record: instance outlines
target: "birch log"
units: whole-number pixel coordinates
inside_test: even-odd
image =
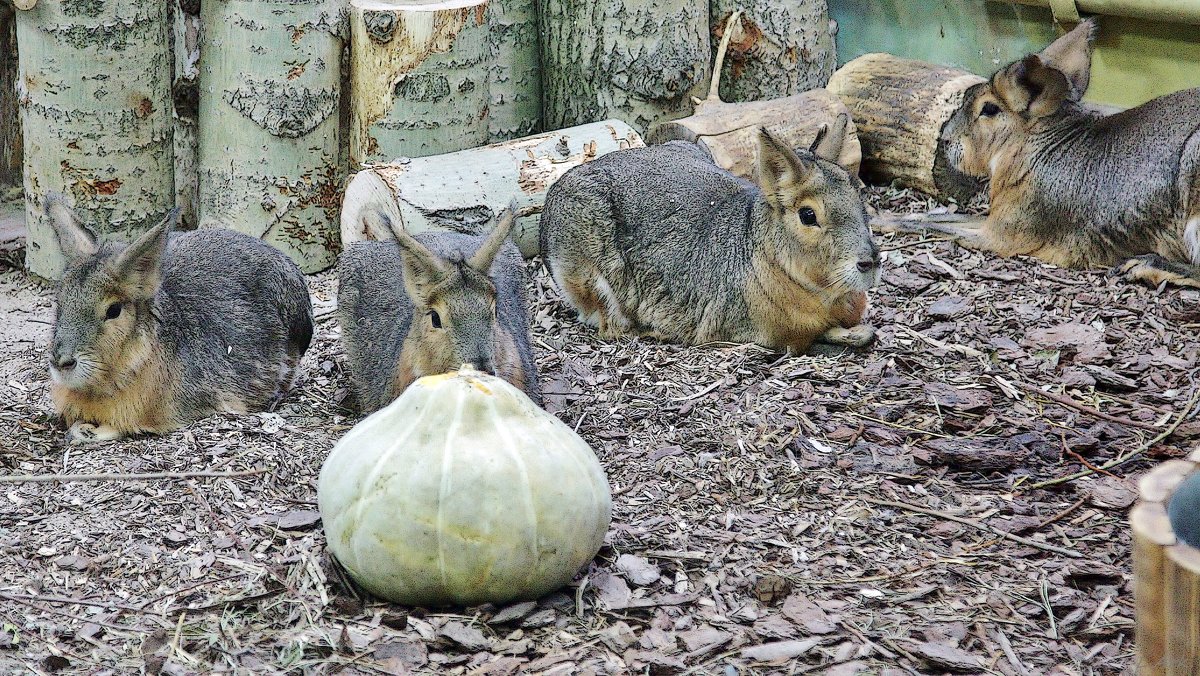
[[[77,212],[103,238],[128,239],[160,222],[174,203],[172,133],[170,87],[171,73],[166,6],[161,0],[124,0],[99,3],[74,0],[39,0],[32,9],[17,11],[21,123],[24,136],[24,168],[28,238],[25,267],[40,277],[55,279],[62,274],[64,260],[41,205],[48,192],[64,192]]]
[[[882,185],[894,181],[938,197],[966,201],[982,190],[981,183],[952,169],[948,164],[940,137],[944,125],[960,106],[965,90],[984,79],[961,70],[898,57],[888,54],[877,53],[864,55],[845,64],[830,79],[828,89],[840,97],[851,112],[857,128],[863,156],[862,171],[864,177]]]
[[[521,215],[513,230],[513,239],[526,257],[538,254],[538,217],[548,187],[569,169],[611,151],[644,145],[638,133],[621,121],[609,120],[438,156],[408,159],[395,163],[368,166],[354,175],[347,186],[341,214],[343,246],[354,241],[388,239],[390,235],[373,216],[378,210],[413,233],[433,228],[476,234],[486,229],[494,215],[515,200]]]
[[[4,55],[0,60],[0,191],[7,187],[21,184],[23,157],[23,146],[16,89],[17,79],[17,62],[16,27],[14,9],[0,0],[0,55]]]
[[[544,122],[547,127],[560,128],[611,118],[624,119],[641,134],[665,121],[691,115],[693,108],[691,97],[701,94],[709,73],[710,46],[707,0],[541,0],[543,99]]]
[[[200,61],[199,154],[200,227],[228,227],[263,239],[288,254],[307,273],[332,266],[338,252],[337,217],[343,171],[338,162],[340,73],[344,13],[338,0],[295,0],[287,4],[268,0],[211,0],[201,3],[202,33]]]
[[[489,81],[497,46],[489,37],[488,0],[351,0],[351,161],[354,166],[402,157],[420,157],[484,145],[488,140]]]
[[[730,44],[722,78],[721,96],[726,102],[751,101],[781,98],[824,86],[836,67],[836,55],[826,0],[710,0],[710,16],[714,45],[723,35],[728,18],[736,10],[742,10],[738,35]]]
[[[490,103],[488,108],[490,141],[506,140],[529,135],[540,130],[542,97],[537,0],[491,0],[491,39],[495,46],[495,56],[489,85]]]

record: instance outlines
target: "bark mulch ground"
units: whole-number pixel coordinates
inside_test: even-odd
[[[746,345],[676,346],[634,339],[605,343],[575,320],[544,273],[532,263],[535,343],[550,409],[591,442],[609,474],[615,517],[604,549],[573,586],[535,603],[448,610],[405,608],[363,598],[343,583],[327,556],[315,502],[316,476],[330,446],[361,417],[343,408],[348,384],[333,314],[336,282],[329,273],[311,278],[319,328],[298,388],[275,413],[213,417],[163,438],[141,438],[90,448],[67,448],[47,396],[45,349],[53,315],[51,294],[0,261],[0,647],[0,672],[147,673],[271,672],[504,674],[527,673],[1119,674],[1131,671],[1133,606],[1126,516],[1137,474],[1164,458],[1184,456],[1200,435],[1196,382],[1200,319],[1197,291],[1134,286],[1104,272],[1066,271],[1026,258],[1003,260],[939,241],[893,235],[880,237],[886,269],[869,314],[880,339],[866,351],[785,357]],[[13,481],[15,475],[162,473],[179,477],[147,480]],[[911,192],[875,187],[871,203],[902,212],[937,207]]]

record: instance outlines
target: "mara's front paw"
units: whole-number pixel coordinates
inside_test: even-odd
[[[876,334],[874,327],[864,324],[860,324],[849,328],[835,327],[825,332],[818,340],[823,343],[853,347],[864,347],[870,344],[875,340]]]
[[[1146,254],[1131,258],[1111,270],[1112,274],[1120,274],[1130,281],[1139,281],[1155,287],[1165,284],[1171,284],[1188,287],[1200,288],[1200,278],[1195,273],[1196,267],[1171,261],[1158,254]]]
[[[69,429],[66,435],[67,442],[72,445],[87,445],[107,442],[121,438],[121,433],[113,428],[102,425],[98,426],[90,423],[76,422]]]

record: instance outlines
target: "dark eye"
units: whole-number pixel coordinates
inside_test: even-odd
[[[809,207],[803,207],[799,209],[799,216],[802,224],[809,226],[813,226],[817,224],[817,217],[814,210]]]
[[[105,313],[105,320],[112,320],[118,318],[122,311],[122,305],[119,301],[108,306]]]
[[[981,111],[981,115],[985,117],[992,117],[996,115],[1001,111],[999,107],[996,103],[988,102],[983,105]]]
[[[441,320],[439,315],[435,310],[430,310],[429,315],[431,322],[432,327],[440,329],[442,326]]]

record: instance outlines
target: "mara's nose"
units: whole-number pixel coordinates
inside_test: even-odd
[[[860,259],[857,263],[857,269],[862,273],[869,273],[878,267],[879,263],[879,258],[877,254],[869,258]]]
[[[73,369],[76,365],[77,361],[74,357],[55,355],[51,357],[51,364],[61,371],[65,371]]]

